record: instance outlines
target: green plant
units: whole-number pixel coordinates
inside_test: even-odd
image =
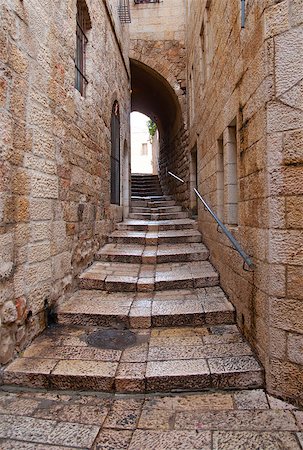
[[[152,119],[149,119],[147,122],[148,131],[150,136],[150,140],[152,140],[155,135],[157,130],[157,126],[155,122],[152,121]]]

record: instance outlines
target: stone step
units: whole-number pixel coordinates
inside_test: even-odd
[[[182,208],[179,206],[153,206],[155,205],[147,207],[137,206],[131,206],[131,212],[134,213],[138,213],[157,214],[166,213],[164,214],[170,213],[181,212]]]
[[[242,389],[261,388],[264,382],[262,369],[247,343],[243,338],[235,325],[144,329],[138,330],[118,330],[114,328],[105,328],[90,326],[74,326],[59,325],[49,328],[30,345],[17,360],[8,365],[3,374],[3,384],[35,388],[61,389],[125,393],[168,392],[192,390],[237,388]],[[94,337],[94,333],[100,333],[99,344]]]
[[[186,212],[178,212],[176,213],[157,213],[153,214],[145,213],[130,213],[129,215],[129,219],[145,220],[149,220],[153,221],[155,220],[159,220],[163,221],[164,220],[168,220],[183,219],[188,218],[188,213]]]
[[[209,256],[209,253],[206,247],[202,243],[180,244],[163,244],[156,246],[148,246],[137,244],[124,244],[110,243],[103,246],[95,256],[95,260],[100,261],[114,262],[135,263],[153,264],[157,263],[172,262],[199,261],[207,260]]]
[[[126,295],[122,293],[109,293],[105,291],[91,290],[79,290],[65,303],[59,307],[57,313],[59,323],[73,325],[88,325],[110,327],[123,327],[137,329],[153,327],[196,326],[208,325],[233,324],[235,320],[234,308],[228,300],[220,287],[209,287],[207,288],[180,290],[146,293],[130,293]]]
[[[170,200],[162,201],[155,201],[139,200],[135,200],[131,202],[131,207],[142,207],[146,208],[161,207],[165,207],[176,206],[176,202],[174,200],[168,201]]]
[[[193,261],[191,262],[175,263],[149,264],[122,263],[112,262],[95,262],[79,276],[79,287],[83,289],[98,289],[105,290],[109,292],[117,292],[121,291],[130,292],[149,292],[161,290],[197,288],[215,286],[219,284],[219,275],[208,261]]]
[[[202,238],[200,233],[198,230],[190,229],[186,229],[184,230],[168,230],[155,232],[147,231],[130,231],[116,230],[110,235],[108,239],[109,243],[131,244],[154,245],[162,244],[167,243],[173,244],[182,243],[196,243],[201,242]]]
[[[131,202],[136,201],[167,201],[174,200],[172,196],[165,195],[161,194],[163,195],[151,196],[144,196],[146,197],[138,196],[131,196]]]
[[[116,225],[118,230],[141,231],[155,231],[174,230],[193,229],[197,229],[197,222],[191,219],[177,219],[173,220],[153,221],[138,220],[132,219],[128,219]]]

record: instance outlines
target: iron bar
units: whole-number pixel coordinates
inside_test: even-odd
[[[171,172],[169,170],[167,173],[182,183],[184,183],[184,180],[183,180]]]
[[[239,243],[234,237],[231,233],[217,216],[212,210],[203,198],[199,192],[195,187],[193,190],[204,206],[204,209],[208,211],[217,223],[218,225],[230,241],[231,242],[233,246],[240,255],[246,264],[252,269],[256,266],[254,264],[251,259],[245,252],[242,248]],[[169,171],[168,170],[168,174],[182,183],[184,183],[184,180],[183,180],[176,175]]]
[[[252,268],[254,267],[254,264],[249,256],[243,250],[238,242],[226,227],[216,215],[205,201],[199,192],[195,187],[194,191],[203,204],[206,209],[212,216],[218,224],[224,233],[228,238],[249,267]]]

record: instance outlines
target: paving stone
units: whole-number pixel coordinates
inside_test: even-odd
[[[257,450],[261,449],[268,450],[300,450],[300,446],[292,433],[278,431],[273,433],[267,432],[258,433],[254,432],[242,432],[238,431],[230,432],[223,432],[214,432],[213,437],[213,450]]]
[[[176,414],[175,429],[194,429],[205,430],[250,431],[290,431],[294,432],[299,430],[293,415],[288,411],[266,410],[242,410],[240,411],[219,411],[197,412],[177,412]]]
[[[161,397],[157,396],[146,399],[144,405],[144,410],[147,409],[178,411],[225,410],[230,410],[234,409],[233,397],[231,393],[222,392],[214,393],[208,393],[204,392],[204,393],[185,395],[187,394]]]
[[[269,405],[264,390],[248,390],[246,391],[239,391],[234,394],[235,404],[238,409],[259,409],[257,410],[264,409],[269,409]]]
[[[267,395],[268,401],[271,409],[275,409],[288,410],[296,409],[294,405],[291,404],[274,397],[268,394]]]
[[[125,450],[129,449],[129,445],[132,437],[132,431],[124,430],[102,429],[99,434],[94,445],[93,450]]]
[[[32,442],[41,443],[72,446],[78,448],[84,447],[92,445],[99,430],[99,427],[70,423],[58,422],[49,420],[45,420],[28,417],[1,415],[0,430],[0,437]]]
[[[131,400],[115,400],[111,409],[111,410],[106,419],[104,426],[106,428],[135,430],[137,426],[141,412],[143,400],[129,399]]]
[[[1,450],[65,450],[72,447],[70,447],[56,446],[44,444],[31,443],[22,441],[18,441],[9,439],[10,440],[4,440],[0,439],[0,446]]]
[[[189,450],[187,449],[211,450],[211,433],[207,432],[197,432],[199,433],[188,431],[167,431],[165,432],[157,431],[135,430],[129,449],[132,450],[142,450],[143,448],[146,450],[155,450],[153,449],[161,450],[180,449]]]

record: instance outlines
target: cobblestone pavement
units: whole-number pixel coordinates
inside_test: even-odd
[[[124,449],[135,450],[190,449],[211,450],[298,450],[303,448],[303,411],[266,394],[263,390],[213,392],[160,396],[121,396],[60,392],[1,390],[0,395],[0,450],[59,450],[68,449],[120,450]]]

